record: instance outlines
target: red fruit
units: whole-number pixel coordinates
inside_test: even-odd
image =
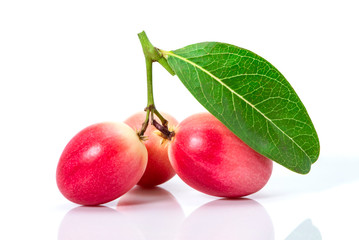
[[[262,188],[270,178],[272,170],[272,161],[256,152],[247,145],[212,115],[208,113],[204,113],[191,116],[179,124],[174,138],[169,147],[169,157],[172,165],[179,177],[190,186],[206,194],[222,197],[242,197],[256,192]]]
[[[150,187],[158,185],[163,183],[167,181],[173,177],[175,173],[169,161],[168,154],[168,144],[165,143],[161,144],[163,138],[156,134],[156,129],[153,125],[149,125],[144,135],[149,138],[144,142],[148,152],[148,163],[145,172],[140,180],[137,184],[144,187]],[[142,124],[145,120],[146,116],[146,112],[140,112],[135,114],[128,118],[125,122],[127,124],[134,129],[141,130]],[[178,124],[177,120],[171,116],[167,114],[162,115],[168,120],[170,129]],[[156,119],[159,123],[160,122],[157,117]]]
[[[145,147],[136,134],[130,127],[123,123],[114,123],[107,122],[92,125],[84,129],[72,138],[65,148],[61,156],[58,164],[56,176],[58,188],[67,199],[73,202],[84,205],[97,205],[111,201],[119,197],[131,189],[140,179],[145,169],[147,162],[147,152]]]

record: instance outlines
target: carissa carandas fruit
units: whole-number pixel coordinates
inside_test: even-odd
[[[252,149],[223,125],[222,123],[209,113],[202,113],[193,115],[187,118],[178,125],[175,135],[169,147],[169,156],[171,164],[180,178],[190,186],[197,190],[210,195],[221,197],[240,197],[255,193],[265,186],[271,175],[273,164],[271,160],[261,155]]]
[[[104,122],[92,125],[84,129],[72,138],[63,151],[57,167],[56,178],[58,187],[62,194],[69,200],[75,203],[85,205],[96,205],[105,203],[113,200],[119,197],[131,189],[139,181],[143,174],[147,163],[147,151],[145,146],[140,140],[136,132],[127,125],[123,123]]]
[[[85,129],[75,136],[66,147],[60,159],[57,170],[57,181],[60,191],[71,201],[86,205],[96,205],[110,201],[122,195],[136,184],[141,178],[147,163],[147,150],[142,142],[149,124],[153,125],[161,134],[164,139],[173,140],[169,149],[171,163],[180,177],[191,186],[201,191],[215,196],[236,197],[243,196],[256,192],[264,186],[270,177],[272,168],[272,160],[297,173],[306,174],[319,157],[320,147],[318,136],[307,111],[295,91],[283,75],[269,62],[251,51],[229,44],[217,42],[205,42],[194,44],[172,51],[163,50],[153,47],[144,31],[138,34],[145,58],[147,78],[147,102],[145,118],[137,134],[125,124],[103,123],[93,125]],[[158,62],[172,75],[177,75],[184,85],[191,93],[213,116],[208,114],[195,115],[182,122],[176,133],[169,129],[167,119],[160,114],[154,104],[152,80],[152,62]]]
[[[144,187],[152,187],[163,183],[167,181],[173,177],[175,173],[169,161],[168,154],[168,146],[167,142],[161,136],[159,131],[152,125],[147,127],[147,128],[144,134],[144,143],[147,149],[148,155],[148,163],[145,171],[141,179],[137,184]],[[141,129],[142,124],[146,118],[146,112],[139,112],[127,118],[124,122],[134,129],[136,130]],[[178,123],[175,118],[168,114],[162,114],[168,121],[169,129],[173,129]],[[158,121],[160,119],[156,118]]]

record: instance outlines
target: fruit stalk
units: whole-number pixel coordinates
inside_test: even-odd
[[[159,113],[155,106],[153,94],[153,88],[152,77],[153,79],[152,70],[152,66],[153,62],[158,62],[172,75],[174,75],[174,72],[169,65],[166,59],[163,57],[161,52],[151,44],[145,32],[144,31],[138,34],[143,50],[145,56],[147,77],[147,105],[145,109],[146,113],[146,118],[138,135],[142,138],[147,128],[149,123],[155,126],[163,135],[167,139],[171,139],[174,133],[168,130],[168,126],[167,125],[168,121]],[[161,124],[155,121],[153,117],[154,113],[160,120]]]

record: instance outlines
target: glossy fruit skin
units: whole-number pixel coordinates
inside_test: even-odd
[[[158,130],[154,126],[149,124],[144,135],[148,137],[144,142],[148,152],[148,163],[145,172],[142,177],[138,184],[139,185],[145,187],[151,187],[162,184],[172,178],[176,174],[172,167],[169,161],[168,154],[168,145],[166,142],[161,145],[161,141],[164,139],[154,132]],[[135,130],[141,130],[142,124],[145,120],[146,116],[146,112],[139,112],[129,117],[127,120],[123,121]],[[169,129],[178,125],[178,121],[170,115],[165,113],[161,113],[165,118],[168,122]],[[160,122],[157,117],[156,119],[159,123]]]
[[[99,205],[113,200],[119,197],[131,189],[140,179],[145,169],[147,162],[147,152],[145,146],[139,139],[136,133],[130,127],[123,123],[104,122],[92,125],[84,129],[72,138],[63,151],[57,167],[56,178],[58,187],[62,194],[69,200],[75,203],[85,205]]]
[[[236,136],[218,120],[212,115],[208,113],[199,113],[191,116],[181,122],[177,128],[175,136],[169,147],[169,157],[172,165],[179,177],[190,186],[204,193],[215,196],[232,198],[245,196],[256,192],[262,188],[267,182],[271,175],[273,164],[271,160],[257,153]]]

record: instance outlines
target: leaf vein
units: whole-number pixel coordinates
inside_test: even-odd
[[[254,105],[242,96],[236,92],[234,91],[220,79],[216,76],[206,69],[193,62],[188,60],[188,59],[178,55],[172,52],[166,52],[167,55],[177,58],[191,65],[196,69],[197,77],[198,77],[198,71],[197,69],[199,69],[215,80],[229,91],[236,95],[239,98],[243,100],[246,104],[250,106],[254,109],[261,115],[270,123],[279,130],[282,134],[288,138],[310,159],[310,158],[306,152],[293,138],[288,135],[278,126],[276,124]],[[201,89],[204,96],[205,96],[204,91],[203,93],[203,89]],[[208,103],[209,103],[208,99],[205,97],[207,102]],[[258,61],[261,61],[258,59],[252,58]],[[269,63],[263,62],[267,65]],[[273,141],[272,137],[270,136],[271,140]],[[268,125],[267,128],[268,130]]]

